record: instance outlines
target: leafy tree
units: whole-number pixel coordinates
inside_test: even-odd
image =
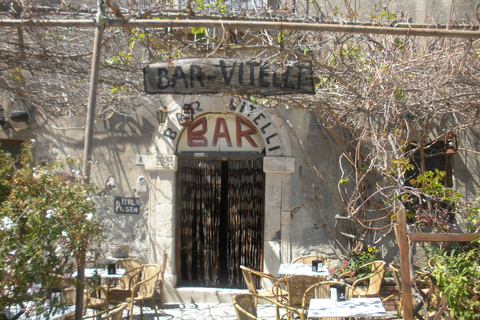
[[[450,316],[454,319],[464,320],[477,319],[480,312],[480,302],[478,298],[480,294],[480,240],[478,239],[467,246],[463,248],[459,247],[449,250],[443,250],[436,258],[436,265],[432,272],[437,282],[440,292],[440,297],[445,297],[448,304]]]
[[[30,301],[38,301],[37,308],[47,296],[49,288],[55,285],[56,279],[52,277],[52,273],[69,275],[73,272],[76,264],[82,261],[87,250],[95,241],[100,241],[103,233],[100,225],[95,217],[95,207],[89,196],[94,189],[91,185],[83,183],[81,177],[76,169],[67,169],[66,165],[57,164],[40,168],[31,166],[29,147],[25,147],[19,157],[15,158],[11,154],[0,151],[0,306],[0,310],[9,305]],[[72,168],[76,164],[72,159],[66,164]]]

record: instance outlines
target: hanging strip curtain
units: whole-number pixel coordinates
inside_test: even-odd
[[[229,212],[228,217],[229,221],[228,238],[228,249],[227,253],[229,273],[229,286],[243,284],[243,277],[241,271],[240,264],[256,270],[262,270],[263,232],[263,188],[264,178],[262,164],[262,160],[229,161],[229,173],[228,186],[229,190],[228,203]]]
[[[227,256],[228,286],[233,287],[243,286],[243,276],[239,268],[241,264],[261,271],[263,243],[262,239],[263,227],[263,175],[262,160],[250,160],[228,161],[228,173],[223,172],[223,177],[228,176],[228,183],[223,186],[229,190],[222,194],[222,162],[213,160],[181,159],[180,164],[179,177],[181,185],[181,204],[180,208],[181,220],[181,262],[182,278],[191,282],[197,280],[200,285],[211,286],[219,286],[220,255]],[[220,238],[221,234],[226,235],[227,243],[226,248],[227,252],[220,252]],[[226,205],[221,206],[222,198],[228,195],[227,201],[223,200]],[[226,219],[226,223],[221,224],[221,219]]]
[[[219,212],[220,205],[221,171],[221,162],[201,160],[183,159],[180,176],[182,188],[181,222],[182,274],[190,282],[195,279],[208,286],[213,286],[218,284],[219,230],[220,217]]]

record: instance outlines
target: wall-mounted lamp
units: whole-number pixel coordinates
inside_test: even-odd
[[[180,117],[181,123],[181,125],[185,127],[189,127],[192,124],[193,120],[193,110],[190,104],[184,104],[183,108],[182,108]]]
[[[0,108],[0,126],[3,126],[6,122],[6,120],[4,116],[4,111],[5,111],[1,105]]]
[[[29,113],[21,110],[22,111],[13,111],[10,115],[10,119],[14,122],[25,122],[29,120]]]
[[[168,111],[166,107],[162,105],[156,112],[157,116],[157,118],[160,124],[161,124],[165,123],[168,113]]]
[[[116,181],[114,177],[113,176],[109,176],[106,181],[105,185],[107,189],[111,189],[116,188]]]
[[[458,149],[457,137],[456,136],[453,132],[450,132],[445,135],[445,144],[444,142],[445,147],[446,155],[451,155],[456,154],[456,150]]]

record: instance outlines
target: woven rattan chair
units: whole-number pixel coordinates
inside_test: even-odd
[[[317,254],[315,255],[308,255],[300,257],[297,258],[292,261],[292,265],[294,263],[311,264],[313,260],[322,260],[324,265],[325,265],[328,267],[330,266],[330,262],[326,257],[322,255]]]
[[[343,283],[345,282],[333,281],[323,281],[315,284],[310,287],[305,291],[304,296],[302,302],[302,309],[305,315],[306,315],[308,308],[309,302],[312,298],[330,298],[330,289],[331,285],[345,285],[346,288],[345,295],[346,298],[358,297],[359,293],[350,285]],[[344,318],[321,318],[324,320],[341,320]]]
[[[277,296],[277,301],[292,308],[298,309],[302,309],[303,305],[303,301],[306,290],[316,283],[327,280],[323,276],[319,276],[292,275],[294,276],[288,276],[279,280],[279,285],[283,283],[286,289],[286,295]],[[312,291],[311,294],[307,296],[308,302],[312,299],[314,294]],[[291,319],[294,315],[287,311],[287,319]]]
[[[440,289],[434,276],[427,272],[419,270],[414,271],[415,276],[411,279],[414,284],[414,288],[418,295],[418,296],[413,302],[414,305],[413,312],[414,317],[424,317],[420,314],[424,312],[428,314],[428,318],[433,319],[441,319],[439,318],[451,319],[448,315],[448,304],[445,295],[440,295]],[[465,290],[469,291],[468,285]]]
[[[157,318],[159,319],[157,308],[154,300],[154,296],[156,291],[156,287],[158,278],[161,271],[161,267],[157,265],[152,264],[142,265],[141,276],[141,280],[133,288],[131,292],[131,296],[126,299],[126,301],[128,304],[127,309],[130,313],[130,320],[134,319],[133,318],[133,305],[136,301],[139,304],[141,313],[141,319],[143,320],[143,308],[145,300],[150,300],[151,303],[155,311]]]
[[[143,264],[143,262],[141,260],[133,258],[124,258],[114,261],[114,265],[115,264],[117,269],[125,269],[125,272],[135,269],[142,266]]]
[[[257,309],[258,301],[261,300],[267,301],[277,306],[277,310],[281,308],[287,310],[288,312],[296,315],[295,319],[305,320],[304,316],[300,310],[284,305],[277,301],[273,299],[263,296],[257,294],[249,293],[242,294],[238,294],[233,297],[233,306],[234,304],[237,320],[245,320],[258,319]],[[279,320],[278,313],[276,319]]]
[[[75,280],[71,278],[61,275],[55,274],[51,274],[54,280],[49,290],[52,291],[59,291],[61,296],[61,301],[63,304],[74,305],[76,304],[76,291]],[[104,310],[108,308],[107,291],[103,287],[99,286],[92,286],[84,283],[84,310],[89,309],[100,310]]]
[[[111,291],[113,289],[124,290],[132,287],[137,283],[138,279],[138,272],[133,270],[141,270],[137,268],[142,267],[143,263],[140,260],[132,258],[124,258],[114,262],[116,265],[117,269],[125,269],[125,274],[119,279],[111,280],[117,284],[114,286],[110,286]]]
[[[273,285],[279,281],[271,274],[258,271],[244,266],[240,266],[242,271],[245,282],[248,289],[251,293],[272,298],[276,297],[278,295],[282,295],[286,293],[282,288]],[[261,291],[257,289],[257,283],[261,287]],[[273,292],[273,290],[278,290],[281,292]],[[269,287],[266,282],[271,282]]]
[[[143,269],[143,266],[136,268],[125,273],[122,278],[118,279],[117,285],[108,289],[108,296],[109,304],[118,304],[126,301],[127,298],[131,297],[132,290],[139,280]]]
[[[271,274],[258,271],[244,266],[240,266],[242,271],[245,282],[250,293],[277,300],[278,301],[284,301],[283,297],[286,296],[286,291],[278,284],[278,280]],[[279,306],[277,306],[277,319],[279,316]],[[260,290],[257,289],[257,282],[262,289]],[[268,288],[266,282],[269,281],[270,285]]]
[[[337,280],[345,280],[351,278],[353,282],[352,286],[354,287],[361,297],[379,297],[380,288],[383,281],[384,274],[386,265],[385,261],[377,260],[363,265],[352,272],[347,272],[339,276]],[[354,278],[356,274],[369,267],[371,267],[370,274],[366,276],[359,279]]]
[[[103,319],[108,320],[106,319],[113,320],[121,320],[123,312],[126,308],[127,307],[127,303],[123,303],[121,304],[120,304],[100,312],[92,315],[82,317],[84,318],[82,319],[88,319],[95,318],[98,320]]]

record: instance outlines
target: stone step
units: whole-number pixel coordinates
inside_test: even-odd
[[[183,287],[177,288],[169,287],[165,287],[165,297],[166,303],[182,304],[191,303],[207,303],[211,304],[222,303],[232,303],[232,298],[235,294],[248,292],[248,289],[232,289],[212,288],[190,287]]]

